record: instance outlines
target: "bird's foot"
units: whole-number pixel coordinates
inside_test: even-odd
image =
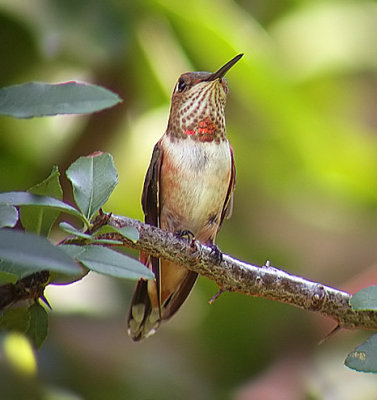
[[[209,244],[209,246],[211,249],[211,256],[213,257],[214,263],[218,264],[222,262],[223,258],[223,254],[220,250],[218,246],[214,243]]]
[[[179,230],[174,233],[176,237],[183,239],[186,239],[188,243],[192,246],[195,240],[196,240],[194,234],[189,230]]]
[[[176,237],[185,239],[189,245],[192,251],[192,255],[196,260],[200,258],[201,254],[200,248],[199,244],[194,235],[191,231],[187,230],[179,230],[174,233]]]
[[[180,238],[186,239],[191,241],[195,239],[195,237],[193,233],[189,230],[178,230],[174,232],[174,235]]]

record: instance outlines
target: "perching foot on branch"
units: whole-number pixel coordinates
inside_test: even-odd
[[[212,243],[208,246],[211,248],[211,255],[213,258],[215,264],[217,264],[221,263],[223,259],[223,255],[221,251],[218,246],[214,243]]]

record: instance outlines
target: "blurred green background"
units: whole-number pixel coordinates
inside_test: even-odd
[[[140,198],[144,176],[154,144],[166,128],[171,92],[180,73],[192,70],[214,71],[241,51],[246,55],[227,75],[230,92],[227,107],[227,131],[234,150],[238,174],[233,217],[224,224],[217,241],[222,251],[254,264],[262,264],[268,259],[275,266],[304,277],[353,292],[365,286],[377,283],[376,255],[377,99],[377,5],[375,1],[282,0],[185,0],[122,0],[0,0],[0,87],[32,80],[55,82],[78,80],[100,84],[118,93],[125,101],[115,108],[89,116],[65,116],[26,120],[0,118],[0,191],[24,190],[45,178],[55,163],[63,171],[78,157],[97,150],[112,152],[121,180],[105,210],[142,220]],[[125,319],[134,283],[117,281],[93,274],[72,286],[47,288],[47,296],[52,306],[49,338],[36,356],[36,373],[23,373],[10,361],[3,338],[0,381],[1,398],[34,399],[307,399],[376,399],[377,377],[348,370],[343,364],[346,354],[366,337],[365,333],[341,332],[319,347],[318,342],[335,326],[333,321],[285,305],[235,294],[223,294],[211,307],[207,302],[218,288],[210,281],[202,277],[179,314],[148,340],[135,344],[127,337]],[[69,187],[63,175],[62,180],[70,202]]]

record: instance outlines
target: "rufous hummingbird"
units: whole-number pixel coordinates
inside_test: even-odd
[[[145,179],[142,197],[142,205],[145,216],[145,222],[173,233],[189,232],[199,241],[207,245],[214,246],[215,237],[224,219],[231,217],[235,179],[235,168],[232,149],[226,136],[225,121],[225,107],[228,90],[224,75],[244,54],[239,54],[214,73],[204,72],[189,72],[181,75],[173,91],[167,130],[155,146]],[[197,278],[197,274],[178,264],[141,253],[139,259],[155,273],[155,280],[139,279],[134,293],[128,317],[128,332],[133,340],[138,341],[154,333],[162,321],[167,320],[175,314],[189,294]]]

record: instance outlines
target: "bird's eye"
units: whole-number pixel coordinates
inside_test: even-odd
[[[186,82],[182,79],[181,78],[178,82],[177,91],[179,92],[183,92],[186,88]]]

